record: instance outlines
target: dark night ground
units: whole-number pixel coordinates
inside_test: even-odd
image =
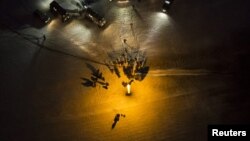
[[[137,140],[198,141],[206,140],[208,124],[228,124],[249,123],[250,119],[249,87],[250,57],[249,51],[250,17],[250,2],[246,0],[192,0],[188,1],[176,0],[168,17],[163,15],[159,12],[161,5],[159,1],[146,0],[137,5],[138,12],[133,11],[131,6],[105,2],[100,0],[92,5],[97,11],[105,13],[105,17],[109,23],[105,29],[100,29],[88,21],[81,19],[75,20],[68,24],[63,24],[57,19],[45,27],[38,28],[31,15],[32,11],[37,7],[43,8],[42,4],[47,5],[50,1],[28,0],[9,1],[3,0],[0,3],[1,10],[0,67],[1,80],[0,85],[0,141],[36,141],[113,140]],[[132,35],[133,30],[141,47],[147,51],[150,70],[149,74],[144,81],[132,85],[133,96],[129,97],[125,96],[125,91],[121,84],[121,80],[110,74],[105,66],[94,63],[93,60],[101,62],[107,58],[106,52],[121,48],[121,39],[127,38],[130,45],[135,45],[136,43]],[[101,70],[106,78],[110,83],[110,88],[106,90],[99,87],[95,88],[83,87],[81,77],[89,77],[90,73],[85,64],[90,63]],[[123,113],[127,116],[120,119],[115,128],[110,130],[116,113]],[[43,48],[36,42],[44,33],[48,36]],[[132,21],[134,28],[129,26]]]

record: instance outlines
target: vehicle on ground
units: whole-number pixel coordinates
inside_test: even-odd
[[[165,0],[163,6],[162,5],[162,10],[164,13],[168,11],[170,8],[170,7],[172,4],[174,0]]]
[[[100,27],[103,27],[106,23],[106,19],[105,21],[104,17],[101,16],[91,9],[92,8],[87,7],[85,13],[86,18],[90,19],[90,20]]]
[[[40,19],[40,21],[44,23],[45,24],[49,23],[51,20],[51,18],[48,14],[37,9],[34,11],[34,14],[36,17]]]
[[[55,14],[59,14],[61,17],[63,22],[65,22],[69,20],[71,18],[67,11],[68,10],[66,10],[61,6],[60,5],[60,4],[55,1],[52,1],[50,4],[50,8],[51,12]]]

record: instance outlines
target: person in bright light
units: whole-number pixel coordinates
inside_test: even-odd
[[[131,85],[129,84],[127,84],[127,94],[130,94],[131,92]]]

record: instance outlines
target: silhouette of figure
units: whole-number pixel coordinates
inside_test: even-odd
[[[128,84],[130,84],[131,86],[131,84],[134,80],[133,79],[129,81]]]
[[[112,74],[114,71],[110,66],[109,64],[105,64],[111,72]]]
[[[115,73],[118,77],[118,78],[122,77],[120,75],[120,73],[118,69],[117,66],[114,66],[114,69]]]
[[[120,118],[120,114],[116,114],[115,119],[114,117],[114,121],[112,125],[112,129],[115,128],[116,125]]]
[[[89,87],[91,86],[94,87],[96,86],[95,82],[92,81],[86,78],[80,78],[84,81],[86,82],[82,82],[82,85]]]
[[[127,39],[124,39],[123,42],[126,43]]]
[[[109,83],[107,82],[104,84],[107,86],[109,86]]]
[[[120,114],[116,114],[115,119],[114,117],[114,122],[118,122],[120,118]]]
[[[91,79],[93,82],[97,82],[97,78],[92,76],[91,75]]]
[[[43,39],[45,42],[46,38],[45,33],[43,36]]]
[[[127,85],[127,83],[123,81],[122,84],[125,88]]]
[[[108,89],[108,86],[101,86],[105,89]]]

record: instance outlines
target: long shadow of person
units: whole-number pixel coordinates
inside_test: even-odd
[[[112,129],[114,129],[116,125],[120,118],[120,114],[116,114],[115,119],[114,117],[114,121],[112,125]]]
[[[80,78],[85,82],[80,83],[83,85],[87,87],[95,87],[96,86],[95,82],[92,81],[86,78]]]
[[[143,17],[141,15],[134,5],[132,5],[132,7],[137,17],[142,21],[144,21]]]
[[[95,73],[97,70],[94,66],[88,63],[86,63],[87,68],[90,70],[91,70],[92,73]]]
[[[96,68],[92,65],[88,63],[86,63],[87,68],[91,71],[91,74],[99,79],[103,80],[104,82],[105,80],[106,79],[102,76],[102,72],[100,72],[100,70]]]

